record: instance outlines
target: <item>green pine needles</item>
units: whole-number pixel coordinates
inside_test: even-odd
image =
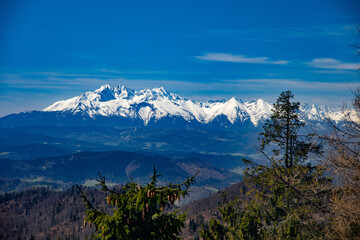
[[[191,185],[195,183],[195,178],[197,174],[186,179],[183,183],[177,184],[170,184],[166,186],[159,187],[156,185],[158,176],[157,171],[154,166],[154,171],[150,182],[145,186],[141,186],[133,181],[126,184],[118,191],[113,190],[108,187],[105,182],[105,178],[99,174],[100,178],[98,181],[102,191],[107,194],[106,200],[109,205],[113,206],[112,214],[108,214],[103,210],[96,209],[82,191],[82,197],[87,207],[86,216],[84,224],[94,225],[97,233],[91,238],[96,239],[112,240],[119,239],[137,239],[142,240],[179,239],[179,235],[186,219],[186,214],[178,214],[177,211],[169,212],[165,212],[164,208],[172,205],[189,194],[189,189]]]

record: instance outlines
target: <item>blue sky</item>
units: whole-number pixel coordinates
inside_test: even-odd
[[[30,1],[0,0],[0,116],[28,110],[39,110],[56,101],[72,97],[97,88],[104,84],[115,86],[121,84],[136,90],[163,86],[170,92],[198,100],[225,98],[235,96],[245,100],[260,98],[272,102],[284,90],[292,89],[298,101],[338,106],[352,98],[351,90],[360,85],[360,72],[356,70],[360,65],[360,58],[353,45],[360,42],[356,27],[360,24],[360,0],[262,1],[184,1],[101,1],[97,0],[75,1],[34,0]]]

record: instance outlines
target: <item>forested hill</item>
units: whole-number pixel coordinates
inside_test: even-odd
[[[83,221],[85,214],[85,208],[80,197],[80,191],[74,186],[65,191],[53,191],[46,188],[40,188],[18,192],[4,194],[0,196],[0,239],[16,240],[19,239],[38,239],[42,240],[49,239],[84,239],[94,231],[95,228],[83,227]],[[97,190],[93,188],[91,189],[85,189],[86,194],[91,198],[95,206],[101,207],[105,207],[104,195]]]
[[[41,188],[10,193],[0,195],[0,239],[16,240],[19,239],[34,239],[38,240],[53,239],[84,239],[96,229],[83,226],[85,214],[85,208],[80,197],[80,192],[74,185],[65,191],[54,191],[47,188]],[[188,219],[185,226],[182,231],[182,236],[186,239],[193,239],[196,237],[195,230],[199,229],[202,223],[207,221],[211,217],[217,216],[217,208],[223,201],[220,193],[216,193],[208,197],[180,207],[180,211],[184,211],[188,212]],[[107,208],[104,194],[95,188],[90,188],[82,187],[89,198],[96,207],[101,208]],[[244,187],[243,183],[238,183],[224,190],[228,195],[228,199],[234,198]]]
[[[17,160],[0,159],[0,171],[1,191],[6,192],[24,189],[30,186],[50,186],[53,188],[60,189],[68,187],[76,183],[78,184],[93,185],[98,177],[98,172],[105,176],[109,183],[127,183],[131,178],[138,183],[144,183],[148,181],[155,165],[159,172],[162,176],[159,180],[163,183],[182,181],[187,177],[193,175],[198,171],[200,171],[197,177],[197,186],[211,185],[218,188],[224,188],[229,184],[240,180],[242,176],[229,171],[215,166],[205,161],[196,158],[180,159],[172,159],[159,156],[138,154],[129,152],[117,151],[111,151],[107,152],[86,152],[73,154],[64,156],[43,158],[32,160],[21,161]]]

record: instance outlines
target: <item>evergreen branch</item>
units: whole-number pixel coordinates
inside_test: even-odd
[[[84,192],[78,184],[76,184],[76,186],[79,190],[81,192],[81,196],[80,196],[85,203],[88,210],[89,209],[95,209],[95,208],[90,201],[89,201]]]

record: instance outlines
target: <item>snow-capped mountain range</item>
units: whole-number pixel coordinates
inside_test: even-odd
[[[271,113],[272,105],[261,99],[244,102],[238,98],[233,97],[227,100],[223,100],[203,102],[194,101],[168,92],[163,88],[143,89],[145,90],[135,91],[124,86],[112,87],[108,85],[104,85],[92,92],[90,91],[76,97],[67,100],[59,101],[42,110],[44,112],[55,112],[70,113],[74,115],[79,114],[86,116],[92,119],[107,117],[115,118],[118,117],[129,120],[135,121],[139,121],[145,126],[151,123],[155,123],[165,119],[182,119],[186,122],[207,125],[224,121],[228,122],[224,126],[249,123],[255,127],[268,118]],[[300,117],[305,121],[325,121],[327,117],[335,121],[341,121],[343,117],[343,112],[339,109],[335,109],[324,106],[319,106],[306,104],[302,104],[300,108]]]

